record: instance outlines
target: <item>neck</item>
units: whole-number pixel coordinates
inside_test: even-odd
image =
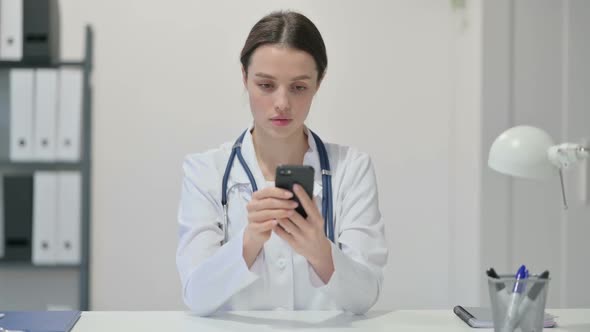
[[[303,129],[288,137],[282,138],[276,138],[265,135],[263,131],[254,129],[252,133],[253,143],[258,163],[264,176],[267,181],[274,181],[276,166],[289,164],[292,165],[302,165],[305,154],[309,147],[306,134]]]

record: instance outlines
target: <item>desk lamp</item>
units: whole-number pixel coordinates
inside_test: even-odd
[[[543,179],[559,174],[560,178],[564,209],[568,209],[563,178],[563,170],[573,164],[589,157],[590,147],[572,143],[564,143],[555,145],[551,137],[544,131],[538,128],[529,126],[517,126],[509,129],[496,138],[491,147],[489,153],[488,166],[498,172],[517,177],[533,179]]]

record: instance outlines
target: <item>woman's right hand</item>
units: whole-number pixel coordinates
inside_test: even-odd
[[[289,218],[295,211],[293,210],[297,207],[297,203],[290,199],[294,195],[289,191],[284,189],[273,187],[268,187],[253,193],[251,201],[247,204],[248,218],[248,224],[245,229],[243,243],[243,256],[249,268],[250,268],[265,242],[270,238],[273,230],[278,224],[277,219]]]

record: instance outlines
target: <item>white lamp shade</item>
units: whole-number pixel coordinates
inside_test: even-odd
[[[536,179],[547,178],[555,175],[558,169],[550,161],[548,155],[548,149],[555,144],[551,137],[544,131],[538,128],[529,126],[517,126],[507,130],[497,137],[490,149],[489,153],[488,166],[498,172],[513,176]]]

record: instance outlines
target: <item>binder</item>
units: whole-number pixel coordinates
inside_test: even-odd
[[[78,68],[62,68],[59,72],[58,123],[57,124],[57,159],[65,161],[78,161],[80,158],[82,114],[82,71]]]
[[[0,321],[1,326],[7,330],[14,330],[36,332],[48,331],[57,332],[70,332],[81,316],[81,311],[5,311],[4,314]]]
[[[0,61],[21,61],[23,54],[23,0],[0,0]]]
[[[4,160],[21,161],[33,161],[33,102],[34,80],[34,73],[32,69],[11,69],[9,70],[0,70],[0,159]]]
[[[56,262],[56,248],[57,202],[58,180],[57,173],[41,171],[34,174],[33,212],[33,235],[32,262],[36,265],[54,265]]]
[[[22,61],[29,63],[42,64],[51,64],[59,61],[60,57],[60,17],[58,0],[23,0],[23,25],[22,32],[23,36],[22,53]]]
[[[8,160],[10,153],[10,129],[11,131],[10,120],[10,72],[6,70],[0,70],[0,160]]]
[[[32,233],[33,182],[33,174],[4,174],[1,176],[2,188],[2,214],[4,233],[4,251],[3,260],[8,261],[31,261]]]
[[[81,173],[73,171],[58,172],[57,225],[57,237],[56,241],[57,247],[56,263],[61,264],[80,264],[81,258]]]
[[[34,146],[33,148],[35,160],[44,161],[56,161],[56,134],[57,112],[57,70],[49,68],[35,69],[34,106]]]

